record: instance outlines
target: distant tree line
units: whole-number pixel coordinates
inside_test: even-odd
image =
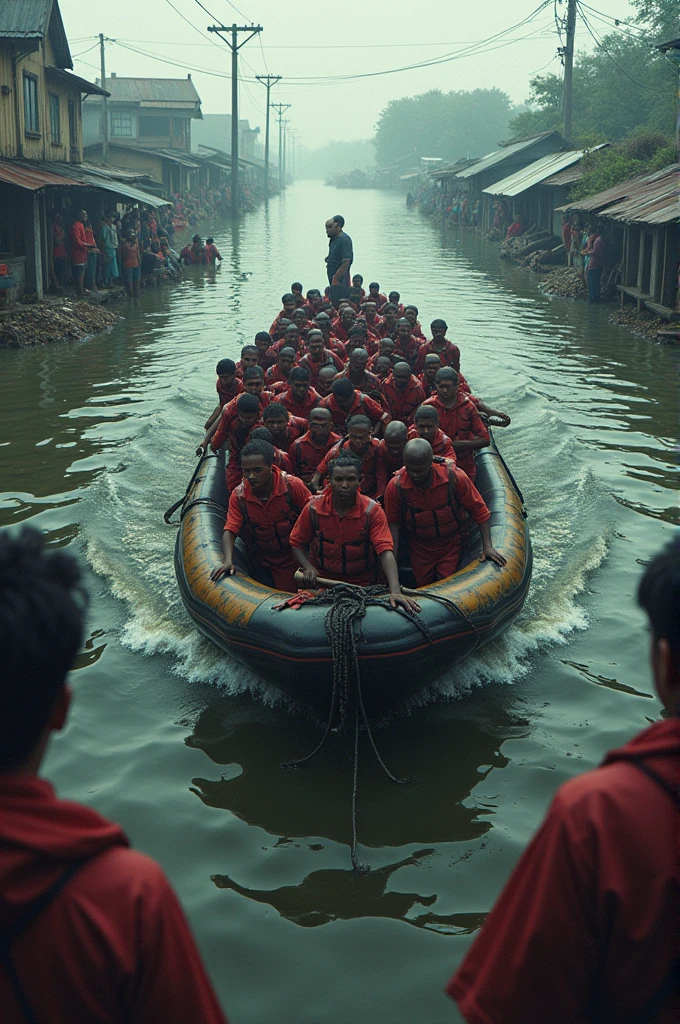
[[[507,94],[498,89],[478,89],[470,91],[454,91],[445,93],[439,90],[432,90],[420,95],[391,101],[380,115],[375,134],[376,160],[379,168],[401,163],[411,165],[421,157],[440,157],[451,163],[468,156],[481,156],[497,148],[499,140],[507,138],[513,107]]]

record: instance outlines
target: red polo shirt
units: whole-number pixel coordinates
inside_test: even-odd
[[[312,442],[311,433],[308,431],[292,442],[288,450],[291,463],[291,471],[298,477],[308,484],[321,461],[325,456],[341,439],[340,435],[330,431],[326,444],[319,448]]]
[[[227,389],[222,385],[218,376],[216,384],[216,388],[219,398],[220,407],[224,407],[229,402],[244,392],[244,387],[241,380],[235,377],[231,385]]]
[[[281,404],[285,406],[292,415],[299,417],[307,421],[312,410],[318,406],[322,398],[313,387],[309,388],[302,402],[298,402],[293,396],[289,385],[287,390],[282,393],[277,400]]]
[[[334,352],[327,348],[324,348],[321,359],[317,362],[313,360],[309,352],[300,358],[299,365],[309,370],[311,377],[311,381],[312,387],[315,387],[318,380],[320,370],[327,366],[332,366],[339,372],[343,371],[344,366],[343,362]]]
[[[318,406],[330,409],[334,426],[340,433],[345,434],[347,421],[351,416],[359,414],[366,415],[374,427],[378,424],[385,414],[381,405],[366,395],[355,391],[354,399],[349,411],[344,411],[338,404],[333,393],[321,399]]]
[[[452,366],[458,373],[460,369],[460,349],[456,344],[446,339],[442,350],[434,347],[434,342],[430,340],[420,346],[418,357],[415,368],[415,373],[422,373],[424,368],[425,358],[427,355],[432,354],[439,356],[442,366]]]
[[[412,375],[404,391],[399,390],[395,384],[394,377],[390,374],[383,383],[382,390],[387,407],[393,420],[399,420],[407,425],[410,423],[414,412],[425,400],[425,392],[416,377]]]
[[[468,396],[458,392],[456,404],[451,408],[447,408],[436,394],[423,404],[431,404],[438,410],[440,427],[454,443],[460,440],[470,440],[481,437],[489,444],[490,438],[488,430],[481,420],[474,404]],[[473,481],[476,473],[473,450],[457,451],[459,468],[464,470]]]
[[[432,442],[430,442],[434,455],[446,458],[452,460],[456,465],[457,461],[457,457],[450,438],[439,427]],[[408,430],[408,440],[414,439],[420,436],[415,425]]]
[[[362,459],[361,491],[368,497],[375,498],[381,497],[384,492],[387,481],[387,476],[383,461],[380,456],[380,442],[375,438],[371,438],[368,448]],[[347,438],[343,438],[330,449],[318,465],[318,471],[323,479],[327,476],[329,463],[340,455],[343,450],[353,453]]]

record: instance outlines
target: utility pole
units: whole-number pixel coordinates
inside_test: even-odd
[[[269,169],[270,147],[270,91],[272,86],[282,79],[280,75],[269,75],[256,75],[257,80],[265,85],[267,91],[266,108],[265,150],[264,163],[264,196],[266,200],[269,196]]]
[[[287,119],[283,121],[283,177],[284,187],[287,187],[287,153],[288,137],[287,126],[291,122]]]
[[[278,115],[277,119],[279,127],[278,156],[279,186],[282,190],[285,186],[283,175],[283,112],[289,109],[292,104],[286,104],[281,103],[277,104],[272,104],[272,108],[278,111]]]
[[[109,134],[107,95],[102,96],[102,158],[105,163],[108,156]],[[99,32],[101,89],[106,90],[105,44],[105,35]]]
[[[297,169],[297,154],[296,152],[297,148],[298,132],[295,128],[291,133],[291,176],[293,180],[295,180]]]
[[[252,38],[263,30],[260,25],[240,26],[234,24],[230,27],[222,25],[208,27],[208,32],[215,33],[229,46],[232,55],[231,68],[232,89],[231,162],[231,207],[232,219],[239,218],[239,205],[238,130],[238,51]],[[238,32],[246,32],[250,34],[239,44],[238,40]],[[226,37],[221,33],[227,33]]]
[[[570,142],[572,133],[573,87],[574,38],[575,33],[577,6],[577,0],[568,0],[568,5],[566,21],[566,42],[562,52],[564,63],[563,101],[563,137]]]

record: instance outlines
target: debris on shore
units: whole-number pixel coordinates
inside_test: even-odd
[[[588,297],[588,291],[583,281],[581,272],[578,268],[564,266],[552,271],[543,278],[539,285],[540,289],[549,294],[557,296],[584,299]]]
[[[17,306],[0,314],[0,348],[18,348],[64,340],[78,340],[98,332],[116,323],[121,319],[118,314],[88,301],[72,299],[48,298],[27,306]]]
[[[656,340],[659,332],[669,330],[669,325],[667,321],[646,310],[638,311],[634,309],[626,308],[615,311],[609,318],[609,322],[625,327],[637,335]]]

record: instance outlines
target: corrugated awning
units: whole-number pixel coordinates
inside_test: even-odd
[[[110,96],[110,93],[98,86],[72,73],[53,66],[46,66],[45,71],[53,77],[59,78],[62,81],[79,88],[80,92],[93,95],[106,96]]]
[[[22,164],[0,161],[0,181],[28,190],[35,191],[52,186],[71,187],[81,185],[79,181],[54,173]]]
[[[573,150],[572,151],[550,154],[535,161],[522,169],[482,190],[485,194],[514,197],[543,182],[551,176],[576,164],[583,158],[585,150]],[[594,148],[603,148],[599,146]]]
[[[167,200],[162,197],[154,195],[126,182],[122,182],[99,172],[94,173],[82,170],[77,166],[73,173],[77,184],[93,187],[158,208],[162,206],[171,205],[171,201]]]
[[[558,209],[567,212],[572,210],[598,212],[603,217],[630,223],[662,224],[680,221],[680,164],[673,164],[653,173],[643,175],[630,179],[602,192],[581,200],[575,200]]]

